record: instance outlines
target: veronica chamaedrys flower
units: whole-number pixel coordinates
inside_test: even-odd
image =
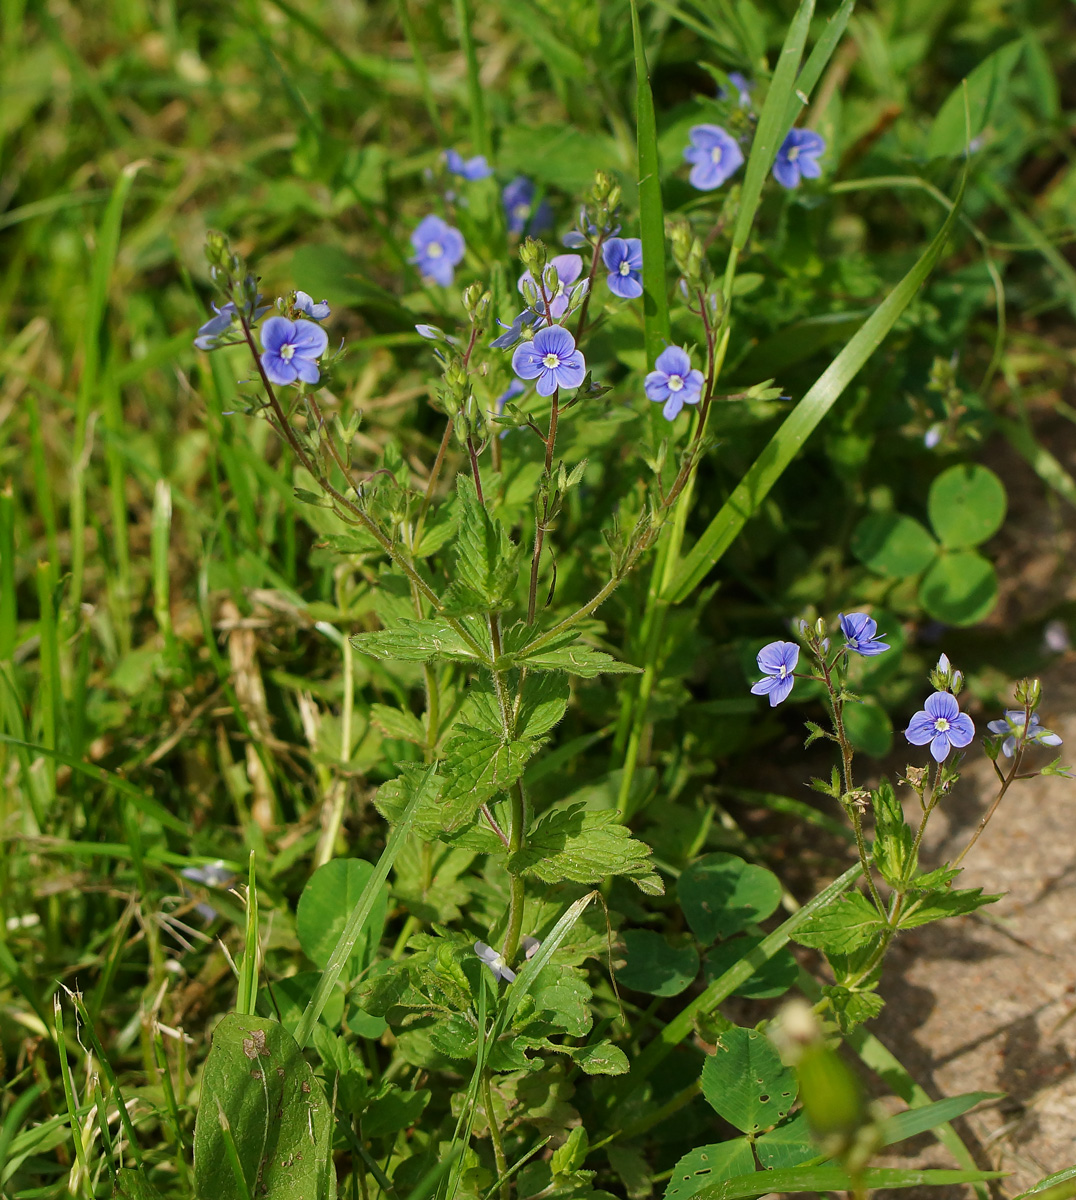
[[[512,367],[516,374],[523,380],[537,379],[536,390],[541,396],[549,396],[559,388],[569,390],[580,387],[585,377],[586,369],[583,354],[577,349],[574,337],[563,326],[554,325],[541,328],[532,340],[521,344],[513,354]]]
[[[610,290],[617,296],[627,299],[637,298],[643,294],[643,287],[641,281],[642,261],[642,243],[640,238],[624,238],[614,237],[607,240],[602,247],[602,258],[609,273],[607,280]]]
[[[701,371],[692,368],[689,356],[681,347],[669,346],[656,358],[654,370],[647,375],[644,384],[644,390],[649,400],[656,403],[664,402],[663,415],[667,420],[674,420],[685,404],[697,404],[700,400],[704,379]]]
[[[317,383],[320,377],[317,361],[328,347],[328,336],[320,325],[306,320],[291,321],[281,315],[267,319],[260,332],[263,350],[260,360],[268,378],[273,384],[284,385],[301,381],[311,385]]]
[[[1043,726],[1037,713],[1032,713],[1025,734],[1025,713],[1023,709],[1005,710],[1004,718],[988,722],[987,729],[997,735],[1007,735],[1002,746],[1002,753],[1009,758],[1014,756],[1018,741],[1022,740],[1025,745],[1031,744],[1049,747],[1056,747],[1062,745],[1062,738]]]
[[[514,318],[511,325],[506,325],[498,319],[498,324],[506,331],[489,343],[492,348],[509,349],[516,345],[524,335],[524,330],[536,322],[540,325],[546,322],[539,319],[537,313],[533,310],[528,308]]]
[[[743,153],[737,141],[722,127],[710,124],[693,126],[689,132],[690,144],[683,152],[684,159],[694,164],[689,175],[690,184],[700,190],[711,190],[719,187],[731,177],[744,162]]]
[[[302,312],[304,316],[315,321],[320,321],[329,317],[331,310],[328,301],[314,302],[311,296],[303,291],[297,290],[295,296],[295,308]]]
[[[533,182],[524,176],[517,176],[502,189],[502,200],[505,210],[508,232],[518,235],[526,231],[533,236],[552,224],[553,212],[548,202],[544,198],[535,209],[536,188]]]
[[[198,329],[194,344],[198,349],[209,350],[216,348],[218,338],[231,327],[238,317],[238,312],[234,302],[228,301],[222,306],[212,305],[216,315]],[[248,309],[248,318],[252,324],[260,320],[263,315],[271,309],[269,305],[261,306],[256,303],[263,298],[258,294],[252,311]]]
[[[942,763],[953,748],[961,749],[970,744],[975,734],[974,724],[968,715],[960,711],[957,701],[949,692],[936,691],[925,701],[923,709],[914,714],[905,732],[906,739],[912,744],[918,746],[930,744],[931,754],[937,762]]]
[[[759,652],[756,659],[759,670],[763,671],[765,677],[751,686],[751,693],[758,695],[768,695],[770,707],[775,707],[786,699],[791,692],[794,682],[794,671],[798,661],[800,649],[796,643],[784,641],[775,641],[763,647]]]
[[[738,104],[742,108],[749,108],[751,104],[751,92],[753,88],[753,82],[747,79],[741,72],[728,72],[729,83],[737,95]],[[717,91],[718,100],[728,98],[729,90],[724,87],[719,87]]]
[[[465,160],[459,152],[454,149],[449,149],[443,152],[443,158],[447,168],[450,172],[470,181],[477,181],[488,177],[494,173],[483,154]]]
[[[441,286],[448,287],[453,283],[454,268],[463,258],[465,246],[463,237],[459,230],[449,225],[438,216],[431,214],[423,218],[411,236],[411,243],[416,253],[408,260],[417,265],[421,274],[428,277]]]
[[[578,280],[583,270],[583,261],[581,256],[575,254],[557,255],[548,264],[554,268],[557,278],[557,285],[549,299],[549,315],[557,321],[568,309],[570,301],[567,289]],[[523,293],[525,283],[530,282],[536,289],[541,305],[542,289],[534,280],[530,271],[526,271],[520,278],[517,289]]]
[[[877,623],[865,613],[854,613],[846,615],[842,613],[838,615],[840,626],[846,640],[845,648],[864,656],[875,656],[889,649],[889,644],[876,638],[877,630]]]
[[[475,952],[479,959],[488,966],[497,980],[504,980],[509,983],[515,982],[516,974],[512,969],[507,966],[502,955],[491,947],[480,941],[475,941],[474,947]]]
[[[779,184],[788,189],[798,188],[801,178],[818,178],[821,174],[821,167],[817,160],[826,150],[826,142],[820,135],[812,130],[794,128],[788,134],[778,151],[772,170]]]

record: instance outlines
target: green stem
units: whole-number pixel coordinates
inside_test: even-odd
[[[490,1072],[484,1068],[482,1072],[482,1099],[494,1152],[495,1163],[500,1186],[500,1200],[510,1200],[511,1186],[501,1132],[494,1113]]]

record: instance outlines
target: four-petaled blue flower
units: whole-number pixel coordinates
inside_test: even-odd
[[[1025,711],[1021,709],[1005,711],[1004,718],[989,722],[987,727],[990,732],[999,735],[1008,734],[1002,746],[1002,751],[1005,756],[1010,758],[1014,756],[1018,742],[1022,741],[1024,745],[1033,744],[1049,747],[1056,747],[1062,745],[1062,738],[1041,725],[1040,719],[1037,713],[1032,713],[1025,734]]]
[[[494,173],[484,155],[478,155],[466,160],[454,149],[449,149],[444,152],[443,156],[447,169],[452,173],[471,181],[477,181],[488,177]]]
[[[923,709],[914,714],[904,734],[910,743],[917,746],[929,744],[931,753],[935,760],[941,764],[953,748],[961,749],[969,745],[975,734],[974,724],[968,715],[960,711],[957,701],[949,692],[935,691],[925,702]]]
[[[737,93],[738,103],[741,108],[749,108],[751,104],[751,94],[754,84],[741,73],[736,71],[728,73],[728,79],[731,86]],[[726,99],[729,94],[728,89],[720,86],[717,91],[717,99]]]
[[[684,159],[694,164],[689,176],[690,184],[700,190],[711,190],[719,187],[735,173],[744,161],[743,153],[737,141],[722,127],[710,124],[693,126],[689,132],[690,144],[683,152]]]
[[[817,160],[826,150],[826,142],[820,135],[812,130],[794,128],[789,133],[779,149],[773,167],[773,175],[784,188],[793,189],[798,187],[802,177],[812,179],[821,176],[821,167]]]
[[[846,615],[841,613],[839,619],[841,629],[846,639],[845,648],[864,656],[874,656],[882,653],[889,649],[889,644],[876,638],[877,623],[865,613],[854,613]]]
[[[615,295],[627,299],[637,298],[643,294],[643,287],[641,281],[642,261],[642,243],[640,238],[624,238],[614,237],[609,239],[602,245],[602,258],[609,273],[607,280],[609,288]]]
[[[535,210],[534,205],[536,190],[534,183],[524,176],[517,176],[502,189],[502,196],[509,233],[520,235],[526,230],[532,236],[552,223],[552,210],[547,201],[543,199]]]
[[[663,415],[668,420],[674,420],[685,404],[697,404],[700,400],[704,379],[701,371],[692,368],[689,356],[684,349],[670,345],[657,357],[654,370],[647,375],[644,384],[644,390],[649,400],[656,403],[664,402]]]
[[[295,307],[307,317],[316,321],[320,321],[329,317],[331,311],[327,300],[315,303],[311,296],[300,289],[295,295]]]
[[[425,217],[411,235],[411,242],[415,252],[409,261],[417,265],[421,274],[432,279],[439,285],[447,287],[453,283],[454,268],[463,258],[465,246],[463,237],[459,230],[449,225],[438,216],[432,214]]]
[[[794,671],[798,661],[800,649],[796,643],[784,641],[777,641],[764,646],[759,652],[756,659],[759,670],[764,672],[764,678],[751,686],[751,693],[758,695],[768,695],[770,707],[774,707],[784,701],[791,692],[794,682]]]
[[[512,969],[508,967],[502,955],[491,947],[480,941],[475,941],[474,946],[475,953],[481,961],[487,965],[497,980],[504,980],[509,983],[515,982],[516,974]]]
[[[264,351],[260,360],[268,378],[274,384],[285,385],[301,381],[311,385],[317,383],[320,376],[317,361],[327,348],[329,337],[320,325],[306,320],[291,321],[281,316],[273,316],[266,321],[261,330],[261,339]]]
[[[548,295],[549,305],[549,316],[554,320],[558,320],[568,309],[570,301],[567,289],[578,280],[583,268],[583,261],[580,255],[573,254],[555,256],[549,263],[555,270],[558,283],[552,294]],[[535,288],[538,294],[538,304],[542,307],[542,286],[536,284],[530,271],[525,271],[518,283],[519,292],[523,292],[525,282],[530,282]]]
[[[518,346],[512,358],[512,368],[520,378],[526,380],[537,379],[536,390],[541,396],[549,396],[560,387],[567,390],[578,388],[585,378],[586,369],[583,354],[577,349],[574,337],[560,325],[552,325],[540,329],[533,339]]]

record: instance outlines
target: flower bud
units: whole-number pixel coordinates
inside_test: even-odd
[[[537,239],[527,237],[520,246],[520,258],[525,268],[536,278],[542,277],[547,261],[547,251],[543,242]]]

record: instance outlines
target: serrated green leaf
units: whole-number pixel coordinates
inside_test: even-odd
[[[744,860],[736,855],[716,852],[701,857],[684,870],[677,883],[677,893],[680,905],[692,930],[703,943],[711,943],[717,938],[727,938],[768,917],[776,910],[781,898],[781,884],[772,872]]]
[[[528,674],[523,687],[522,697],[516,723],[516,730],[519,737],[537,738],[549,732],[561,720],[566,710],[571,690],[567,679],[560,675],[551,673]]]
[[[426,732],[419,718],[409,711],[397,709],[383,704],[372,704],[370,710],[370,720],[386,737],[403,740],[420,745],[426,744]]]
[[[900,917],[898,923],[899,928],[914,928],[944,918],[970,913],[1001,898],[998,894],[984,894],[981,888],[971,889],[951,889],[932,891],[918,895]]]
[[[801,1111],[754,1142],[759,1161],[764,1169],[773,1170],[797,1166],[819,1156],[819,1151],[812,1139],[806,1115]]]
[[[714,1054],[708,1057],[703,1067],[701,1082],[703,1096],[722,1117],[744,1133],[752,1134],[775,1125],[787,1115],[795,1101],[798,1090],[795,1073],[783,1064],[774,1046],[765,1035],[756,1030],[735,1027],[720,1034],[717,1040]]]
[[[130,1169],[119,1169],[117,1173],[116,1185],[113,1195],[116,1200],[163,1200],[162,1195],[145,1177],[140,1170]]]
[[[528,836],[526,847],[512,855],[509,865],[513,872],[533,876],[546,883],[567,881],[579,883],[599,883],[611,876],[622,875],[631,878],[642,891],[652,895],[664,894],[664,886],[651,865],[651,848],[631,837],[629,830],[618,823],[614,812],[587,812],[580,804],[544,815]]]
[[[444,828],[450,832],[458,829],[474,816],[481,804],[497,793],[507,790],[520,776],[527,761],[538,748],[539,743],[530,740],[505,742],[502,735],[468,725],[460,725],[445,747],[445,756],[441,769],[445,781],[441,794],[441,817]]]
[[[891,784],[887,779],[883,779],[879,787],[872,792],[871,799],[875,822],[875,835],[873,847],[873,861],[885,881],[894,887],[900,886],[915,873],[917,856],[913,859],[913,834],[905,820],[902,806]]]
[[[627,1057],[620,1048],[607,1041],[571,1048],[569,1052],[574,1062],[588,1075],[604,1075],[613,1076],[626,1074],[629,1068]]]
[[[195,1192],[200,1196],[213,1196],[215,1200],[242,1200],[256,1191],[286,1200],[329,1200],[336,1195],[336,1178],[331,1159],[333,1118],[329,1102],[295,1041],[278,1022],[232,1012],[216,1025],[202,1077],[203,1096],[216,1102],[200,1104],[195,1131]],[[248,1187],[245,1194],[232,1171],[223,1120],[227,1122]]]
[[[884,1005],[884,999],[874,991],[860,990],[851,990],[843,986],[836,985],[823,987],[823,991],[830,999],[841,1033],[849,1033],[859,1025],[879,1015]]]
[[[458,847],[483,852],[494,852],[503,849],[503,845],[488,825],[475,819],[450,832],[445,830],[440,795],[445,781],[436,775],[426,780],[424,767],[420,764],[399,764],[401,772],[400,776],[383,784],[374,795],[374,804],[380,814],[392,824],[398,822],[416,789],[422,789],[422,795],[413,817],[413,829],[419,837],[428,842],[441,840]]]
[[[459,516],[456,504],[451,500],[432,508],[423,527],[419,541],[411,551],[415,559],[429,557],[444,546],[456,533],[459,522]]]
[[[861,892],[853,892],[816,913],[795,931],[793,939],[803,945],[835,953],[846,954],[864,945],[882,929],[884,922],[873,904]]]
[[[534,1004],[534,1017],[544,1023],[553,1025],[574,1037],[585,1037],[592,1027],[591,1005],[592,993],[582,969],[551,963],[540,971],[530,991]]]
[[[472,647],[451,627],[431,619],[415,620],[401,619],[398,625],[388,629],[354,635],[351,640],[354,649],[377,658],[400,661],[425,662],[441,659],[449,661],[473,662],[477,657]]]
[[[519,548],[511,542],[507,532],[479,500],[473,480],[464,474],[457,477],[457,494],[460,505],[459,527],[456,545],[456,570],[460,597],[475,596],[488,608],[499,608],[506,604],[514,588],[518,573]]]
[[[754,1166],[754,1158],[750,1144],[746,1138],[737,1138],[725,1142],[699,1147],[684,1155],[673,1168],[664,1196],[664,1200],[685,1200],[696,1195],[701,1189],[727,1179],[748,1174]]]
[[[418,1121],[429,1102],[432,1093],[426,1089],[411,1092],[389,1083],[382,1094],[371,1101],[362,1117],[363,1137],[383,1137],[392,1135],[413,1127]]]
[[[532,653],[524,653],[517,656],[518,663],[540,671],[560,670],[585,678],[593,678],[600,674],[615,674],[638,673],[641,669],[616,659],[601,651],[595,650],[578,640],[570,645],[551,649],[544,648]]]

